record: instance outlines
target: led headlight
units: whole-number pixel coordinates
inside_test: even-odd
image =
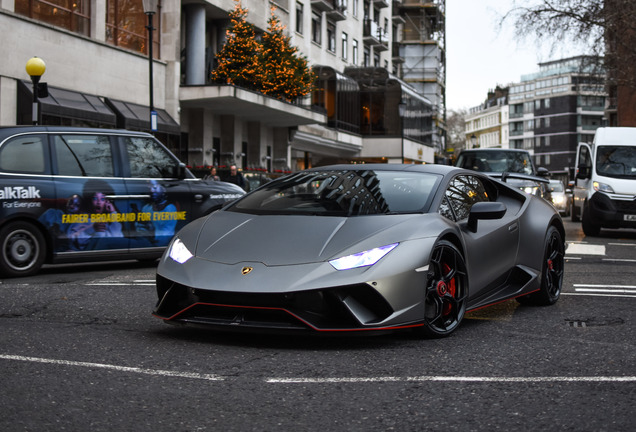
[[[394,243],[358,253],[329,261],[332,266],[337,270],[344,270],[367,266],[371,266],[378,262],[383,257],[396,247],[400,243]]]
[[[178,238],[176,238],[170,247],[169,253],[169,257],[178,263],[182,264],[189,260],[193,255],[187,248],[183,242]]]

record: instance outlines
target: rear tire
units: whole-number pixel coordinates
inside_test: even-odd
[[[27,222],[11,222],[0,230],[0,274],[9,277],[15,277],[28,276],[36,273],[41,267],[44,261],[46,254],[46,245],[44,237],[40,231],[33,225]]]
[[[418,335],[429,338],[439,338],[449,336],[460,324],[465,314],[468,295],[468,280],[464,258],[459,250],[450,242],[441,239],[434,247],[429,265],[428,279],[425,294],[425,312],[424,325],[418,329]]]
[[[550,226],[546,235],[544,247],[544,253],[541,277],[541,287],[537,292],[518,298],[519,303],[536,305],[541,306],[551,305],[557,302],[561,293],[564,271],[564,243],[560,232],[554,226]]]

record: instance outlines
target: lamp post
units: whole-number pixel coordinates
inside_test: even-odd
[[[158,0],[142,0],[143,2],[144,13],[148,16],[148,26],[146,27],[148,30],[148,46],[149,68],[149,94],[150,130],[153,132],[157,130],[157,114],[154,107],[153,88],[153,29],[153,17],[158,8]]]
[[[41,77],[44,73],[46,69],[45,62],[41,59],[35,56],[27,61],[26,66],[26,72],[30,77],[32,81],[33,85],[33,96],[32,117],[33,125],[37,125],[39,121],[39,103],[38,99],[39,91],[39,82]]]
[[[398,104],[398,112],[400,119],[400,125],[401,147],[401,162],[403,163],[405,162],[404,157],[404,119],[406,112],[407,105],[403,98],[402,98]]]
[[[470,138],[471,146],[471,148],[476,148],[477,146],[477,138],[475,134],[473,133]]]

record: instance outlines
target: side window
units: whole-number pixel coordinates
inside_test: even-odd
[[[588,148],[584,146],[581,146],[580,150],[579,161],[579,165],[582,165],[587,167],[591,167],[592,165],[591,157]]]
[[[15,138],[5,143],[0,149],[0,170],[6,172],[34,174],[44,174],[46,170],[43,137],[30,135]]]
[[[468,175],[461,175],[452,180],[446,192],[446,198],[451,209],[457,220],[459,221],[467,218],[473,205],[478,202],[486,201],[490,200],[483,184],[477,177]],[[440,208],[440,214],[447,216],[442,211],[443,204]]]
[[[58,175],[69,176],[108,177],[114,177],[112,148],[108,137],[101,135],[59,135],[54,137],[54,149],[57,160]]]
[[[445,196],[440,206],[439,211],[440,214],[450,220],[455,221],[455,217],[451,208],[450,205],[448,198]]]
[[[138,178],[174,178],[178,163],[174,157],[169,152],[153,139],[147,138],[128,137],[124,139],[129,160],[131,177]]]

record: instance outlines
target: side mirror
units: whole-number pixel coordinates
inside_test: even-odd
[[[501,219],[505,214],[507,209],[503,203],[497,202],[478,202],[471,207],[468,219],[467,227],[472,233],[477,231],[478,220],[483,219]]]
[[[175,169],[176,169],[176,175],[175,177],[180,180],[186,179],[185,178],[186,168],[186,164],[182,162],[179,162]]]
[[[538,169],[537,167],[537,175],[541,177],[546,177],[546,178],[550,176],[550,173],[547,168],[543,167],[539,167]]]
[[[590,178],[590,167],[589,167],[585,165],[579,165],[577,172],[576,178],[585,180]]]

